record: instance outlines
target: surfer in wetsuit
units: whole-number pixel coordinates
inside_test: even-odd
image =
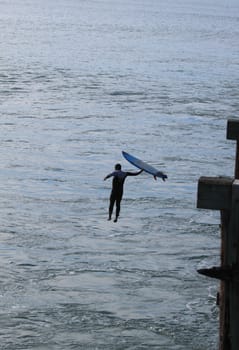
[[[114,205],[116,202],[116,214],[114,222],[117,222],[119,216],[120,210],[120,204],[122,199],[124,182],[127,176],[136,176],[140,174],[144,170],[141,170],[137,172],[125,172],[121,170],[121,163],[120,165],[119,163],[115,165],[115,171],[106,176],[104,179],[105,180],[111,177],[113,177],[112,184],[112,189],[110,197],[109,213],[109,217],[108,220],[111,220],[111,218],[113,211]]]

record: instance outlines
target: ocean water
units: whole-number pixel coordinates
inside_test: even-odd
[[[0,350],[67,350],[71,349],[138,350],[210,350],[218,348],[218,308],[215,303],[219,282],[200,276],[197,268],[219,265],[220,256],[219,212],[196,209],[197,185],[200,176],[234,176],[235,142],[226,140],[227,118],[238,118],[239,49],[238,45],[239,23],[239,3],[234,0],[177,0],[57,0],[0,0],[0,223]],[[119,223],[107,222],[111,181],[103,181],[104,176],[112,171],[115,163],[120,162],[125,170],[136,170],[120,155],[123,149],[146,161],[168,174],[168,180],[163,182],[145,174],[126,180]]]

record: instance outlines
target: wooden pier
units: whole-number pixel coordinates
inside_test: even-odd
[[[220,290],[217,298],[220,309],[220,333],[219,350],[239,350],[239,120],[228,120],[227,127],[227,139],[236,140],[236,146],[235,169],[234,178],[220,177],[200,177],[198,184],[197,208],[220,210],[221,216],[221,266],[198,270],[199,273],[212,278],[216,278],[221,281]]]

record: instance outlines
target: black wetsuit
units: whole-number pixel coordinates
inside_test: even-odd
[[[138,175],[143,171],[135,172],[125,172],[121,170],[117,170],[107,176],[106,178],[112,177],[113,175],[112,185],[112,189],[110,197],[109,214],[109,218],[110,220],[113,212],[114,205],[116,202],[116,221],[118,217],[120,212],[120,204],[122,199],[124,182],[127,176],[134,176]]]

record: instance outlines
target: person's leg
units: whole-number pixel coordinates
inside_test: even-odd
[[[121,200],[116,200],[116,214],[114,222],[117,222],[119,216],[120,210],[120,204]]]
[[[116,201],[116,216],[114,222],[117,222],[120,212],[121,204],[122,197],[123,193],[121,193],[117,196]]]
[[[109,215],[108,220],[111,220],[111,218],[113,211],[115,201],[115,197],[112,195],[111,194],[110,200],[109,211]]]

